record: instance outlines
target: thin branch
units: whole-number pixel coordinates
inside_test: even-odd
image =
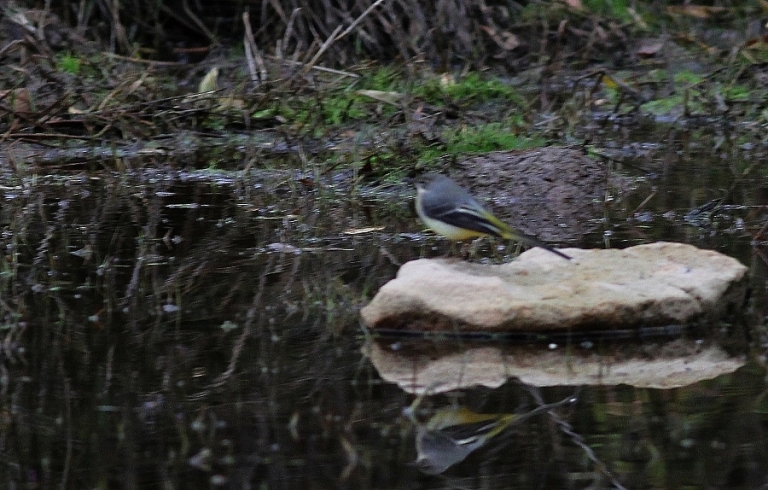
[[[302,75],[306,75],[317,62],[324,52],[334,43],[348,34],[372,11],[386,0],[378,0],[369,7],[346,29],[340,34],[337,33],[341,30],[341,26],[338,26],[323,44],[318,52],[302,71]]]

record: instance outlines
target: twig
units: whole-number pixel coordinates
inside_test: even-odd
[[[348,77],[356,78],[360,78],[362,76],[357,74],[345,71],[338,70],[321,66],[312,66],[311,69],[330,73]],[[266,55],[266,57],[271,59],[275,59],[287,64],[304,66],[306,64],[301,62],[293,60],[284,59],[277,56],[270,55]]]
[[[630,216],[634,215],[644,208],[657,193],[658,191],[654,189],[630,214]]]
[[[302,75],[306,75],[319,59],[322,54],[335,42],[348,34],[374,9],[384,2],[386,0],[378,0],[370,6],[345,30],[341,34],[337,35],[342,26],[338,26],[323,44],[318,52],[302,71]]]
[[[114,0],[108,3],[108,8],[112,16],[113,29],[111,33],[112,41],[117,42],[124,51],[129,52],[131,46],[126,34],[125,29],[120,20],[119,14],[120,8],[119,0]],[[114,45],[113,50],[114,52]]]
[[[184,12],[188,15],[197,27],[207,36],[210,41],[215,43],[216,41],[215,37],[211,31],[207,29],[203,22],[192,12],[188,4],[188,0],[183,0],[182,3]]]
[[[619,490],[627,490],[609,470],[605,464],[599,460],[592,449],[586,443],[583,437],[574,431],[572,426],[554,411],[547,411],[550,417],[559,427],[562,432],[569,436],[572,442],[583,450],[589,460],[593,462],[597,468],[597,470],[605,476],[610,479],[615,488]],[[545,404],[538,389],[529,386],[528,391],[540,406]]]
[[[120,55],[113,53],[103,52],[102,54],[106,55],[106,56],[134,63],[154,65],[163,66],[182,66],[189,65],[189,63],[177,62],[159,61],[143,59],[132,57]]]
[[[269,4],[272,5],[272,6],[280,17],[283,22],[285,22],[286,16],[279,1],[277,0],[269,0]],[[264,3],[262,3],[263,7],[264,7],[268,4]],[[264,9],[263,12],[261,13],[264,13]],[[263,15],[262,18],[264,18]]]
[[[7,44],[0,49],[0,56],[5,56],[6,52],[9,52],[13,47],[18,46],[23,46],[24,41],[20,40],[16,40]]]
[[[342,38],[351,32],[370,12],[386,0],[377,0],[360,15],[345,31],[334,40],[334,42]]]
[[[65,405],[66,442],[65,451],[64,466],[62,470],[62,478],[60,484],[60,489],[65,490],[68,486],[68,479],[71,468],[71,464],[73,448],[73,431],[72,427],[71,394],[70,380],[66,377],[63,365],[63,361],[59,358],[59,365],[61,373],[63,377],[63,386]]]
[[[243,12],[243,20],[246,31],[244,37],[244,45],[246,53],[246,57],[251,75],[252,82],[257,85],[266,82],[267,78],[267,71],[264,62],[254,38],[252,30],[248,11]],[[260,72],[256,73],[256,66],[257,64]]]
[[[219,375],[208,387],[209,389],[221,386],[226,382],[236,369],[238,359],[244,347],[245,342],[250,335],[253,322],[258,320],[262,308],[261,302],[268,274],[274,264],[274,259],[270,258],[260,279],[257,291],[253,299],[252,306],[248,311],[246,315],[246,320],[241,335],[237,340],[232,350],[232,354],[226,371]]]
[[[13,133],[7,134],[7,139],[31,140],[29,141],[44,139],[73,139],[91,141],[99,141],[99,139],[91,136],[79,135],[63,133],[25,133]]]
[[[324,52],[335,42],[335,38],[338,33],[342,28],[342,26],[337,26],[333,32],[324,43],[323,43],[318,51],[311,60],[310,60],[302,71],[302,75],[306,75],[317,62]]]
[[[242,17],[245,28],[244,41],[243,39],[246,60],[251,79],[254,84],[259,85],[259,77],[257,71],[256,71],[254,51],[258,52],[258,49],[254,50],[255,42],[252,30],[250,23],[249,10],[247,9],[243,12]]]
[[[301,10],[301,8],[297,8],[293,10],[293,11],[289,20],[280,46],[278,46],[278,56],[282,59],[282,51],[287,45],[293,30],[294,23],[296,18],[298,14]]]
[[[245,56],[252,82],[257,85],[259,85],[259,81],[258,76],[256,69],[253,52],[251,46],[246,37],[244,40],[244,44]],[[244,13],[243,16],[245,17],[248,13]]]

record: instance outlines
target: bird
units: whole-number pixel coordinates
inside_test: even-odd
[[[417,192],[416,201],[416,210],[419,217],[426,226],[438,234],[451,240],[458,241],[485,236],[491,236],[523,242],[531,246],[542,248],[567,260],[571,260],[571,257],[545,244],[534,237],[525,234],[501,221],[476,201],[467,190],[458,185],[455,181],[445,175],[429,173],[424,175],[416,181]]]
[[[523,413],[501,413],[495,414],[477,413],[464,406],[451,406],[438,409],[424,424],[417,419],[416,414],[423,397],[419,396],[410,406],[404,409],[403,413],[417,428],[415,441],[417,454],[415,465],[424,473],[434,475],[442,473],[452,466],[464,460],[473,452],[489,443],[492,439],[533,416],[563,406],[577,402],[577,396],[570,396],[560,401],[548,404],[542,404],[530,411]]]
[[[450,467],[466,459],[471,453],[487,444],[492,438],[506,430],[518,416],[514,414],[482,414],[474,412],[464,407],[439,409],[424,425],[412,418],[417,427],[416,441],[417,459],[414,463],[424,473],[434,475],[442,473]]]

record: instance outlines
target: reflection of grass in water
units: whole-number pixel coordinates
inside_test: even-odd
[[[26,347],[24,376],[8,376],[8,390],[16,397],[18,409],[7,413],[13,425],[4,459],[23,471],[36,466],[41,454],[50,461],[49,477],[60,482],[66,456],[72,462],[69,476],[72,488],[87,488],[129,473],[168,487],[194,487],[201,471],[235,475],[227,461],[269,461],[262,487],[295,487],[322,472],[335,475],[354,467],[362,487],[382,473],[413,460],[413,436],[399,412],[412,401],[397,386],[386,384],[360,356],[354,335],[360,298],[396,272],[396,266],[380,255],[378,239],[344,238],[339,233],[353,212],[342,207],[349,204],[326,188],[320,197],[291,180],[283,184],[246,182],[236,184],[176,181],[105,173],[96,180],[73,179],[64,187],[33,186],[30,194],[7,200],[9,254],[0,258],[11,273],[19,262],[20,280],[4,283],[3,307],[18,307],[31,327],[17,338]],[[521,425],[523,450],[488,454],[499,468],[532,467],[557,444],[544,418]],[[467,400],[477,412],[518,411],[519,387],[511,383],[499,389],[456,392],[457,403]],[[269,251],[266,246],[274,242],[319,248],[299,253]],[[605,437],[618,438],[634,426],[623,416]],[[662,442],[662,430],[643,434],[642,441]],[[42,441],[40,451],[28,449],[27,440]],[[595,417],[609,418],[604,401]],[[90,245],[93,256],[72,253]],[[611,446],[605,451],[606,465],[613,462]],[[608,386],[594,395],[596,407]],[[758,375],[748,386],[760,390]],[[733,396],[718,398],[736,407]],[[616,406],[630,412],[630,402]],[[62,441],[55,448],[44,441]],[[374,214],[384,206],[376,202]]]
[[[616,72],[616,78],[631,80],[627,83],[632,87],[668,85],[671,77],[675,90],[665,96],[658,94],[640,106],[641,111],[658,116],[684,114],[719,114],[722,109],[716,100],[721,99],[723,104],[729,104],[735,102],[743,103],[752,100],[764,100],[766,91],[761,88],[753,88],[724,80],[711,79],[711,77],[685,69],[673,73],[663,69],[653,69],[643,75],[637,76],[623,72]],[[604,92],[611,104],[616,104],[622,95],[622,89],[614,85],[604,84]],[[747,105],[739,105],[751,119],[758,114]]]

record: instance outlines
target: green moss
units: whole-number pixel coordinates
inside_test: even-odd
[[[744,86],[738,85],[728,87],[724,87],[722,90],[723,95],[728,99],[732,101],[748,101],[753,91],[748,88]],[[759,94],[761,99],[765,94]]]
[[[469,127],[454,128],[446,130],[442,135],[446,145],[439,148],[430,147],[422,155],[421,161],[429,161],[446,154],[455,155],[468,153],[529,148],[540,146],[544,144],[543,140],[537,137],[521,136],[515,133],[515,127],[507,123],[490,123],[484,125]]]
[[[695,85],[700,83],[703,81],[703,77],[700,75],[692,72],[688,70],[682,70],[674,75],[673,79],[677,83],[683,83],[691,85]]]
[[[327,124],[334,125],[338,125],[351,120],[361,119],[367,115],[368,111],[364,108],[360,97],[353,94],[340,94],[339,96],[328,98],[321,103],[324,120]]]
[[[274,117],[279,114],[277,108],[268,108],[254,112],[251,117],[256,120],[263,119],[268,119]]]
[[[73,75],[77,75],[81,72],[82,60],[79,58],[74,56],[69,53],[65,53],[57,62],[57,69],[63,72],[68,73]]]
[[[415,97],[435,105],[444,105],[455,104],[463,106],[498,101],[506,106],[522,104],[522,99],[514,88],[497,79],[484,77],[477,73],[471,74],[456,82],[435,76],[417,82],[407,82],[399,72],[391,68],[380,68],[372,73],[343,87],[332,89],[325,92],[303,97],[300,96],[280,99],[273,108],[260,108],[252,117],[281,116],[290,121],[302,124],[312,124],[316,126],[337,126],[374,117],[378,119],[389,116],[400,110],[399,101]],[[360,94],[360,91],[382,91],[381,97]]]
[[[679,95],[669,97],[650,101],[641,105],[641,110],[655,115],[666,115],[682,105],[683,101],[683,97]]]
[[[435,77],[412,87],[412,94],[422,98],[431,103],[481,103],[496,99],[500,99],[518,104],[521,103],[521,98],[514,88],[494,78],[485,78],[478,73],[472,73],[459,80],[453,81]]]
[[[378,90],[384,91],[401,90],[404,85],[402,73],[397,70],[393,67],[380,67],[380,68],[362,77],[356,87],[357,89]]]
[[[586,10],[599,15],[616,19],[622,21],[630,21],[632,18],[629,12],[630,4],[627,0],[583,0],[583,4]]]

